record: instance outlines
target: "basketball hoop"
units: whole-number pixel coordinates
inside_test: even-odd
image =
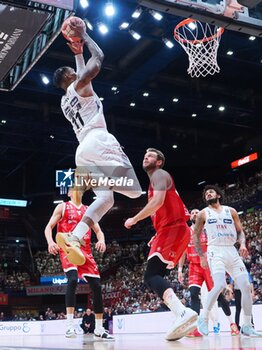
[[[217,53],[221,37],[224,31],[224,28],[212,25],[189,18],[179,23],[174,30],[174,37],[188,54],[189,62],[188,74],[192,77],[198,77],[202,76],[204,77],[210,74],[212,75],[220,71],[217,61]]]

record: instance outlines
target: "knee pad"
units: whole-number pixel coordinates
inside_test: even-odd
[[[95,278],[87,277],[87,279],[91,289],[93,297],[93,306],[95,314],[99,314],[103,313],[103,304],[101,286],[100,280],[99,278]]]
[[[100,279],[98,278],[88,278],[88,280],[91,290],[94,294],[101,293],[101,286]]]
[[[107,194],[100,198],[102,199],[104,204],[103,204],[107,209],[108,210],[112,208],[114,204],[114,198],[113,191],[109,190],[105,192],[107,193]]]
[[[192,286],[189,288],[191,299],[198,300],[200,300],[200,287],[194,286]]]
[[[67,284],[70,288],[75,289],[76,289],[78,281],[78,275],[76,270],[70,270],[72,271],[68,271],[66,274],[68,280]]]
[[[247,281],[246,280],[243,284],[243,287],[242,288],[244,293],[251,293],[251,286],[249,282]]]
[[[88,207],[86,211],[85,216],[88,217],[95,223],[99,222],[102,217],[113,207],[114,203],[114,196],[113,191],[108,189],[109,190],[94,190],[96,197],[95,201]]]
[[[226,287],[226,283],[223,281],[220,282],[215,284],[214,285],[213,290],[220,294]]]
[[[68,280],[68,281],[65,298],[66,307],[75,307],[76,295],[75,297],[76,287],[77,289],[78,274],[76,270],[71,270],[66,273]]]

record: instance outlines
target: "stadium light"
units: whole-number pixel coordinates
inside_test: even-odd
[[[169,40],[170,39],[164,38],[162,39],[166,46],[171,49],[172,48],[174,47],[174,44]]]
[[[101,33],[104,34],[108,33],[108,28],[105,24],[101,23],[98,23],[98,28]]]
[[[163,17],[160,13],[153,10],[151,10],[149,11],[152,16],[158,21],[162,20]]]
[[[80,4],[83,9],[87,8],[89,6],[89,2],[86,0],[80,0]]]
[[[45,85],[48,85],[50,82],[49,78],[45,75],[44,74],[40,74],[42,81]]]
[[[191,30],[195,30],[197,27],[197,26],[194,22],[190,22],[188,25],[188,26]]]
[[[105,14],[109,17],[111,17],[115,15],[115,8],[110,0],[109,3],[108,1],[105,7]]]
[[[119,25],[119,29],[122,30],[127,29],[128,28],[130,24],[127,22],[123,22]]]
[[[138,33],[132,30],[129,31],[129,32],[133,37],[135,40],[140,40],[141,39],[141,35]]]
[[[135,10],[132,15],[132,18],[136,18],[135,19],[139,18],[142,12],[142,8],[139,8]]]

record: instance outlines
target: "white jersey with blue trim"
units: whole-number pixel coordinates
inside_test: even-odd
[[[105,129],[107,132],[107,127],[106,122],[104,116],[102,103],[96,94],[88,97],[82,97],[75,91],[74,82],[67,88],[66,94],[62,97],[61,102],[61,106],[64,116],[69,120],[73,127],[73,129],[79,142],[81,142],[89,131],[96,128]]]
[[[204,208],[206,219],[204,226],[207,234],[208,246],[212,245],[217,246],[232,246],[236,243],[237,237],[237,233],[234,221],[231,214],[230,207],[226,206],[221,206],[222,209],[220,213],[208,207]]]

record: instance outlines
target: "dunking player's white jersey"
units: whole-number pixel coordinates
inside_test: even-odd
[[[208,242],[208,246],[214,245],[217,246],[233,246],[237,239],[237,234],[235,226],[234,221],[231,214],[229,206],[221,206],[222,210],[218,214],[218,212],[208,207],[205,208],[206,221],[205,222],[205,228],[207,235]]]
[[[103,128],[107,132],[107,128],[103,112],[103,107],[101,102],[97,95],[94,92],[94,95],[89,97],[82,97],[75,91],[74,82],[67,88],[66,94],[62,97],[61,102],[61,107],[63,112],[65,116],[71,123],[74,131],[76,135],[79,142],[82,142],[87,133],[92,129],[99,128]]]

